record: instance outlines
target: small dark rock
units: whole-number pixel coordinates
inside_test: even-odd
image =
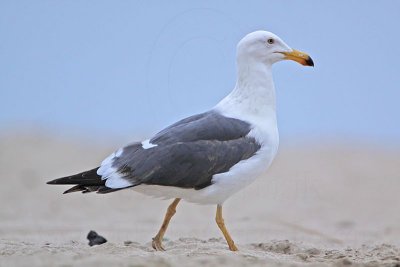
[[[89,246],[99,245],[107,242],[107,240],[103,237],[99,235],[94,231],[93,230],[88,233],[87,238],[89,241]]]

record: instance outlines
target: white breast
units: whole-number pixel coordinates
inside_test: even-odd
[[[213,176],[211,185],[200,190],[186,189],[175,187],[147,185],[140,185],[132,189],[152,196],[164,198],[181,198],[187,201],[202,204],[221,204],[233,194],[250,184],[257,178],[264,174],[272,162],[277,152],[279,140],[276,118],[275,99],[275,92],[270,69],[265,69],[247,72],[239,77],[238,82],[234,90],[217,105],[214,110],[227,117],[233,118],[245,121],[251,125],[252,129],[248,135],[255,138],[261,146],[260,150],[254,155],[246,160],[242,160],[231,168],[228,172],[217,174]]]

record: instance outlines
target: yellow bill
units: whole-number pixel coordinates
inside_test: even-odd
[[[302,65],[307,66],[314,66],[314,62],[313,61],[309,55],[303,52],[297,50],[293,50],[290,52],[281,52],[284,56],[285,54],[285,59],[295,61]]]

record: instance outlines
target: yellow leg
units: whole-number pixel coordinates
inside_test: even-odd
[[[222,216],[222,205],[217,205],[216,220],[216,222],[218,226],[222,232],[228,244],[230,250],[233,251],[238,251],[238,250],[225,226],[223,217]]]
[[[158,251],[165,251],[165,250],[162,245],[162,241],[165,233],[167,229],[169,223],[172,217],[176,212],[176,207],[180,201],[181,200],[180,198],[176,198],[169,206],[165,215],[164,220],[160,229],[156,236],[153,238],[152,245],[153,248]]]

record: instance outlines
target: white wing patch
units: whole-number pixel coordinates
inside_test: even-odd
[[[158,146],[156,145],[158,144],[154,144],[150,143],[150,140],[148,139],[142,142],[142,148],[144,149],[148,149],[154,147]]]
[[[106,181],[105,185],[110,188],[116,189],[117,188],[123,188],[127,187],[132,186],[132,182],[131,184],[128,180],[121,178],[120,174],[117,172],[115,172],[109,176]]]
[[[120,148],[105,159],[102,162],[100,167],[97,171],[97,174],[101,176],[102,180],[106,180],[105,184],[107,187],[115,189],[116,188],[122,188],[127,187],[132,185],[130,182],[125,179],[122,178],[115,168],[112,167],[113,161],[117,158],[121,156],[123,152],[123,148]]]
[[[123,148],[121,148],[114,152],[105,159],[102,162],[100,167],[97,171],[97,174],[101,176],[103,180],[107,179],[110,174],[116,171],[114,170],[112,170],[112,164],[115,158],[120,157],[123,151]]]

